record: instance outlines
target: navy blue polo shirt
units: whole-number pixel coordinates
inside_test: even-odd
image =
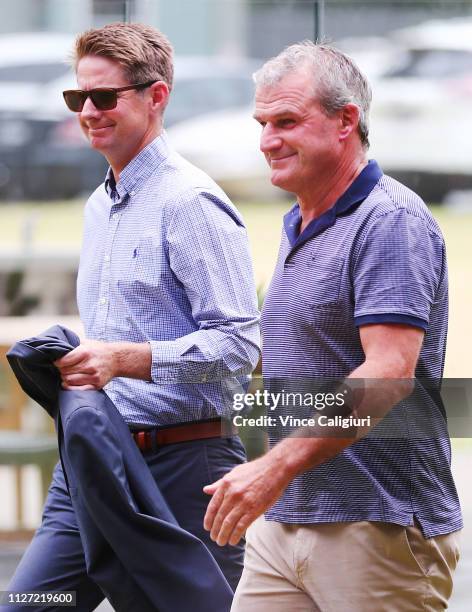
[[[424,329],[425,335],[416,370],[416,377],[439,381],[442,377],[446,344],[448,308],[447,271],[444,241],[438,225],[421,199],[409,189],[383,173],[375,161],[371,161],[333,206],[299,233],[301,219],[298,203],[286,214],[277,265],[264,304],[262,316],[263,350],[263,373],[265,381],[278,380],[280,385],[295,390],[297,379],[344,378],[364,362],[365,357],[360,340],[359,327],[371,323],[402,323]],[[400,437],[368,436],[349,447],[336,457],[294,479],[282,497],[267,513],[266,518],[286,523],[309,523],[370,520],[410,525],[417,521],[426,537],[452,532],[462,527],[460,507],[450,468],[450,447],[446,426],[439,407],[433,402],[424,401],[421,418],[445,425],[438,435],[415,438],[409,434]]]

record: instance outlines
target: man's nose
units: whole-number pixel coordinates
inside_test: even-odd
[[[97,117],[101,112],[100,110],[96,108],[92,101],[91,97],[87,97],[84,103],[83,109],[82,110],[80,114],[81,118],[85,119],[93,117]]]
[[[276,149],[280,148],[282,144],[282,140],[270,124],[267,124],[263,127],[260,139],[260,149],[263,153],[267,153]]]

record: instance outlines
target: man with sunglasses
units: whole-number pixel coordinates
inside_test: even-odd
[[[56,362],[65,389],[104,389],[129,426],[166,501],[181,526],[203,540],[219,564],[232,589],[236,588],[242,569],[243,547],[217,546],[202,527],[208,499],[202,488],[246,459],[240,440],[222,421],[234,392],[241,388],[259,358],[258,310],[245,229],[238,212],[214,182],[172,150],[163,131],[163,115],[173,83],[172,47],[166,38],[153,28],[139,24],[116,23],[82,33],[76,40],[74,61],[79,89],[63,92],[66,105],[76,113],[81,127],[91,146],[102,153],[110,164],[105,183],[99,186],[86,204],[83,242],[78,279],[78,306],[88,340]],[[58,464],[46,503],[43,521],[19,569],[32,567],[27,558],[43,559],[42,567],[35,567],[35,584],[28,583],[29,590],[77,591],[80,609],[94,609],[104,595],[87,576],[80,535],[61,468]],[[17,573],[14,584],[23,584]]]

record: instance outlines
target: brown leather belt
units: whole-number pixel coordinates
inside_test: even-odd
[[[182,442],[204,439],[223,437],[230,437],[237,434],[237,428],[233,425],[220,419],[213,419],[211,420],[185,423],[174,426],[137,431],[130,431],[139,449],[143,452],[154,450],[161,446]]]

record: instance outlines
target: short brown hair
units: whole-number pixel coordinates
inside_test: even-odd
[[[138,23],[127,23],[115,22],[96,29],[91,29],[79,35],[76,39],[72,58],[75,69],[82,58],[89,55],[102,56],[118,62],[122,66],[130,84],[146,82],[153,80],[161,80],[165,82],[171,91],[173,82],[173,49],[167,37],[153,27]]]

